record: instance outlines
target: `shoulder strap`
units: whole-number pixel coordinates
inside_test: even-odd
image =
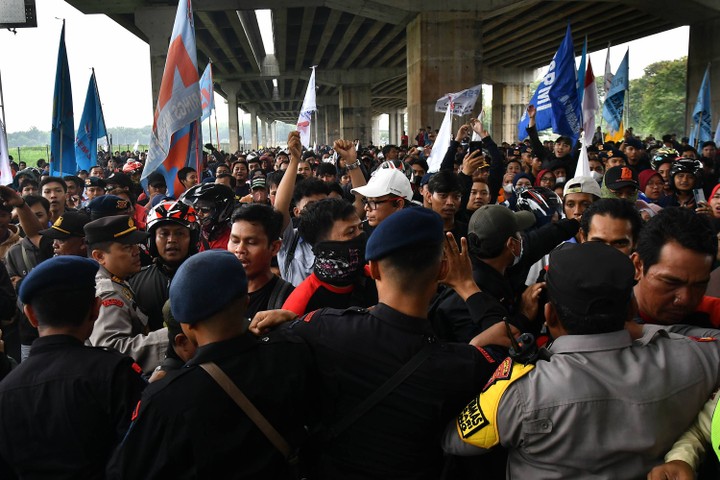
[[[288,295],[288,293],[292,286],[292,284],[279,277],[272,291],[269,299],[267,305],[268,310],[281,308],[284,302]]]
[[[230,378],[226,375],[224,371],[213,362],[207,362],[200,365],[219,385],[236,403],[261,431],[267,438],[283,455],[289,462],[293,454],[291,447],[280,434],[258,410]]]
[[[300,237],[299,233],[296,231],[292,242],[286,254],[285,263],[285,273],[287,273],[289,269],[291,263],[294,257],[294,253],[297,247]]]
[[[337,437],[389,394],[411,375],[429,356],[435,343],[427,343],[405,364],[391,377],[383,384],[363,401],[352,411],[329,428],[325,433],[323,440],[328,441]]]

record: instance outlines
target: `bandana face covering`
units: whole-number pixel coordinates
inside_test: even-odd
[[[361,235],[351,240],[345,241],[330,241],[318,242],[313,249],[315,254],[315,261],[313,269],[315,274],[320,280],[333,285],[346,286],[352,284],[364,267],[365,241],[364,235]]]

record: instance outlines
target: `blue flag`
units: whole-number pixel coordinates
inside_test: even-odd
[[[94,69],[89,82],[89,84],[84,107],[75,143],[75,155],[77,163],[77,170],[84,170],[89,171],[92,166],[97,164],[97,142],[98,138],[105,137],[107,133],[97,87]]]
[[[587,56],[587,35],[584,40],[580,64],[577,74],[577,85],[579,104],[582,105],[584,93],[585,88],[584,83],[586,68]]]
[[[555,133],[571,136],[575,141],[578,137],[581,124],[581,109],[577,94],[577,83],[571,32],[570,26],[568,25],[565,37],[540,83],[529,103],[536,107],[536,127],[538,131],[544,130],[552,127]],[[518,125],[518,138],[523,139],[527,137],[526,130],[529,122],[529,118],[525,110]]]
[[[77,171],[75,155],[75,140],[72,95],[68,61],[64,38],[65,26],[63,22],[60,38],[54,95],[51,134],[50,165],[50,173],[56,175],[61,174],[75,175]]]
[[[620,129],[624,108],[625,93],[629,85],[629,48],[621,63],[613,77],[609,90],[606,94],[606,98],[603,107],[603,117],[607,123],[610,130],[616,132]]]
[[[708,65],[705,72],[699,91],[697,100],[693,112],[693,127],[691,132],[689,141],[691,146],[695,147],[697,142],[703,142],[712,140],[712,126],[710,80],[710,65]]]
[[[571,137],[574,143],[579,136],[582,125],[582,112],[577,93],[577,72],[575,66],[575,59],[570,25],[568,24],[565,37],[555,57],[557,77],[549,92],[552,109],[552,122],[553,132]]]
[[[202,106],[202,112],[201,121],[203,121],[209,117],[214,108],[214,95],[211,65],[209,62],[199,82]]]

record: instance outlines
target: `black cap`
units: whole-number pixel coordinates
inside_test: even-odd
[[[90,220],[89,216],[85,213],[81,211],[65,211],[54,223],[49,229],[42,230],[38,233],[49,238],[63,240],[73,237],[79,237],[81,238],[85,236],[84,227]]]
[[[85,225],[84,229],[87,243],[91,245],[93,244],[110,241],[125,244],[136,244],[144,242],[148,237],[147,233],[139,231],[133,219],[126,215],[116,215],[102,218],[92,221]]]
[[[633,186],[637,189],[639,189],[639,184],[637,174],[631,168],[620,166],[615,166],[607,170],[604,179],[604,183],[606,187],[612,190],[617,190],[627,186]]]
[[[628,306],[634,285],[634,267],[629,257],[618,250],[601,242],[586,242],[572,248],[557,249],[551,252],[547,278],[548,295],[551,301],[566,307],[576,314],[585,315],[591,312],[600,314],[620,312]]]
[[[90,186],[105,188],[106,184],[104,180],[98,177],[92,176],[85,178],[85,186],[88,187],[92,187]]]
[[[107,187],[111,185],[115,185],[119,186],[123,188],[128,188],[128,189],[132,188],[133,183],[130,177],[123,173],[117,172],[114,173],[105,180]]]

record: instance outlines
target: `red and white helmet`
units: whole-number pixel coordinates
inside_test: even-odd
[[[131,175],[137,172],[142,171],[144,165],[140,162],[135,160],[128,160],[122,168],[122,172]]]
[[[147,230],[150,230],[158,224],[162,222],[172,222],[187,227],[192,230],[198,229],[196,211],[192,206],[182,202],[174,200],[163,200],[148,212],[147,221]]]

